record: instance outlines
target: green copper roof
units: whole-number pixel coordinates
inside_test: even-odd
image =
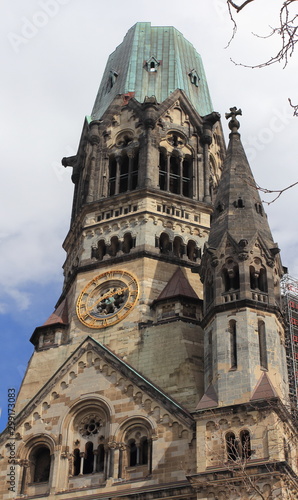
[[[203,66],[200,55],[196,51],[190,42],[186,40],[180,32],[173,27],[152,27],[150,23],[136,23],[128,32],[123,41],[109,57],[97,96],[92,113],[92,120],[100,119],[103,114],[116,95],[122,94],[133,93],[136,100],[143,102],[146,96],[155,96],[158,102],[163,102],[175,89],[182,89],[186,94],[194,107],[201,116],[211,113],[213,110]]]

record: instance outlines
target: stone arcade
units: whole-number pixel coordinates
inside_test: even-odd
[[[85,119],[77,155],[63,159],[63,166],[72,168],[75,189],[70,229],[65,240],[64,287],[53,314],[30,337],[35,349],[17,398],[14,472],[15,492],[9,491],[11,437],[8,429],[1,434],[0,485],[1,498],[96,499],[154,500],[159,498],[184,500],[267,499],[297,499],[297,433],[289,409],[284,332],[279,285],[283,272],[278,248],[274,240],[240,139],[238,118],[242,111],[232,107],[229,114],[230,140],[226,151],[219,114],[213,110],[201,59],[189,42],[173,27],[153,27],[148,23],[136,23],[109,58],[91,116]]]

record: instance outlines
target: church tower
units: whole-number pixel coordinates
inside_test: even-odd
[[[278,247],[274,242],[255,182],[240,139],[238,115],[243,114],[235,106],[226,114],[231,132],[221,178],[215,199],[210,231],[199,270],[204,287],[204,313],[201,325],[204,330],[204,362],[205,393],[199,402],[194,414],[197,421],[197,473],[189,476],[190,481],[200,494],[204,490],[207,496],[197,498],[246,499],[254,498],[271,499],[293,499],[297,497],[297,430],[292,408],[290,404],[286,362],[285,335],[280,292],[280,280],[283,274]],[[208,491],[215,495],[208,497]]]
[[[288,384],[286,374],[283,321],[280,310],[279,280],[283,272],[277,246],[273,241],[266,217],[238,133],[237,109],[230,109],[230,143],[226,153],[219,115],[213,109],[201,59],[191,44],[174,27],[152,27],[150,23],[136,23],[108,60],[91,115],[85,118],[77,155],[62,159],[63,166],[72,169],[74,194],[70,228],[63,245],[66,252],[63,290],[53,313],[44,324],[36,328],[31,337],[34,351],[17,398],[13,433],[8,428],[1,437],[1,498],[95,499],[120,497],[125,499],[176,498],[182,500],[244,498],[258,487],[264,498],[295,498],[296,437],[287,408]],[[14,484],[7,482],[7,471],[13,470]],[[247,477],[254,478],[248,489]]]

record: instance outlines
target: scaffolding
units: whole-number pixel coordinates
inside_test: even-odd
[[[286,347],[287,363],[289,383],[289,392],[292,403],[297,407],[298,405],[298,280],[286,274],[281,281],[281,286],[283,310],[286,330]]]

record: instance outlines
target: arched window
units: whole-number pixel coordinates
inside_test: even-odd
[[[160,250],[162,254],[169,254],[169,253],[171,250],[171,245],[169,237],[170,236],[166,233],[162,233],[159,240]]]
[[[121,434],[117,439],[126,445],[120,447],[119,454],[118,478],[128,479],[146,477],[152,472],[152,429],[149,422],[139,418],[134,418],[123,423]],[[135,476],[135,468],[138,468],[138,476]]]
[[[251,443],[250,434],[248,430],[242,430],[240,433],[241,452],[242,458],[243,459],[247,459],[251,457]]]
[[[140,455],[139,459],[140,465],[143,465],[148,463],[148,441],[147,437],[142,437],[140,441]]]
[[[125,253],[129,253],[132,248],[133,248],[134,244],[134,240],[132,237],[131,233],[126,233],[124,236],[123,242],[122,245],[122,251]]]
[[[224,292],[228,292],[231,290],[238,290],[240,286],[239,279],[239,269],[237,264],[236,264],[231,260],[226,263],[224,268],[222,270],[222,277],[224,289]]]
[[[166,150],[162,149],[160,150],[159,163],[159,186],[161,190],[167,190],[167,155]]]
[[[117,152],[116,157],[114,153],[109,156],[109,196],[125,192],[136,188],[138,184],[138,168],[139,158],[138,149],[131,149],[130,144],[133,140],[133,138],[124,136],[118,140],[118,145],[121,150]]]
[[[174,239],[173,244],[173,252],[175,256],[180,258],[183,256],[184,252],[184,247],[182,239],[180,237],[176,236]]]
[[[80,469],[81,461],[80,450],[76,448],[73,452],[73,475],[76,476],[80,474]]]
[[[264,321],[258,321],[258,331],[259,345],[259,349],[260,367],[264,369],[264,370],[268,370],[268,362],[267,351],[266,332],[265,325]]]
[[[106,254],[106,245],[104,240],[100,240],[98,243],[97,248],[97,256],[98,260],[102,260],[103,258]]]
[[[32,482],[36,483],[47,482],[49,481],[51,462],[51,457],[49,447],[42,445],[37,447],[31,452],[29,460],[31,464],[31,474]]]
[[[259,290],[265,293],[267,293],[268,290],[267,283],[266,269],[263,267],[260,269],[258,281],[258,286]]]
[[[129,189],[134,190],[137,188],[138,184],[138,174],[139,158],[139,154],[138,149],[136,152],[135,150],[132,158],[132,162],[131,181],[131,185],[129,188]]]
[[[172,155],[171,154],[170,161],[170,170],[169,185],[169,189],[171,193],[180,194],[180,162],[179,157]]]
[[[190,261],[195,262],[196,262],[198,255],[198,249],[196,245],[196,242],[192,240],[189,240],[187,244],[187,256]]]
[[[84,462],[83,469],[83,474],[91,474],[93,471],[94,462],[93,447],[93,443],[89,441],[89,442],[86,443],[85,450]]]
[[[127,192],[128,188],[129,166],[129,159],[128,154],[124,153],[120,161],[120,170],[119,189],[119,193]]]
[[[174,149],[172,153],[168,153],[165,149],[161,148],[159,162],[159,185],[160,189],[176,194],[182,195],[186,197],[192,197],[192,186],[191,182],[192,176],[192,156],[188,154],[184,156],[179,153],[177,149]],[[177,138],[175,134],[172,134],[173,144],[177,148],[178,146]]]
[[[235,461],[239,459],[239,455],[238,444],[236,440],[235,434],[232,432],[230,432],[226,434],[226,448],[228,460]]]
[[[116,184],[117,166],[117,162],[115,157],[114,156],[110,156],[109,161],[109,195],[111,196],[115,194],[116,194]]]
[[[113,236],[111,239],[111,243],[109,249],[109,255],[113,257],[114,255],[115,257],[117,253],[120,249],[120,244],[117,236]]]
[[[137,447],[135,439],[131,439],[128,443],[129,453],[129,466],[133,466],[137,465]]]
[[[76,445],[73,451],[73,465],[72,472],[73,476],[86,475],[98,473],[103,473],[107,472],[105,469],[112,459],[111,450],[108,449],[107,442],[109,431],[110,420],[108,410],[104,408],[102,404],[97,401],[90,400],[80,404],[78,411],[74,409],[73,421],[72,440]],[[96,479],[101,483],[105,478],[105,473]],[[87,354],[87,362],[90,366],[93,359],[89,359]]]
[[[133,436],[127,441],[128,457],[128,464],[130,467],[148,464],[149,458],[149,443],[147,435],[148,432],[147,429],[141,427],[137,427],[132,429],[128,432],[127,436]]]
[[[267,279],[266,269],[262,266],[259,263],[259,259],[256,259],[256,261],[255,265],[251,265],[249,269],[250,271],[250,286],[252,290],[258,290],[262,292],[267,293],[268,290]]]
[[[187,197],[191,197],[191,184],[190,179],[191,181],[191,176],[192,160],[190,155],[186,155],[183,161],[182,168],[182,194]]]
[[[98,447],[97,452],[97,472],[102,472],[104,471],[105,457],[105,451],[104,444],[100,444]]]
[[[237,369],[237,347],[236,326],[236,321],[234,320],[230,320],[229,324],[230,342],[230,351],[231,369]]]

